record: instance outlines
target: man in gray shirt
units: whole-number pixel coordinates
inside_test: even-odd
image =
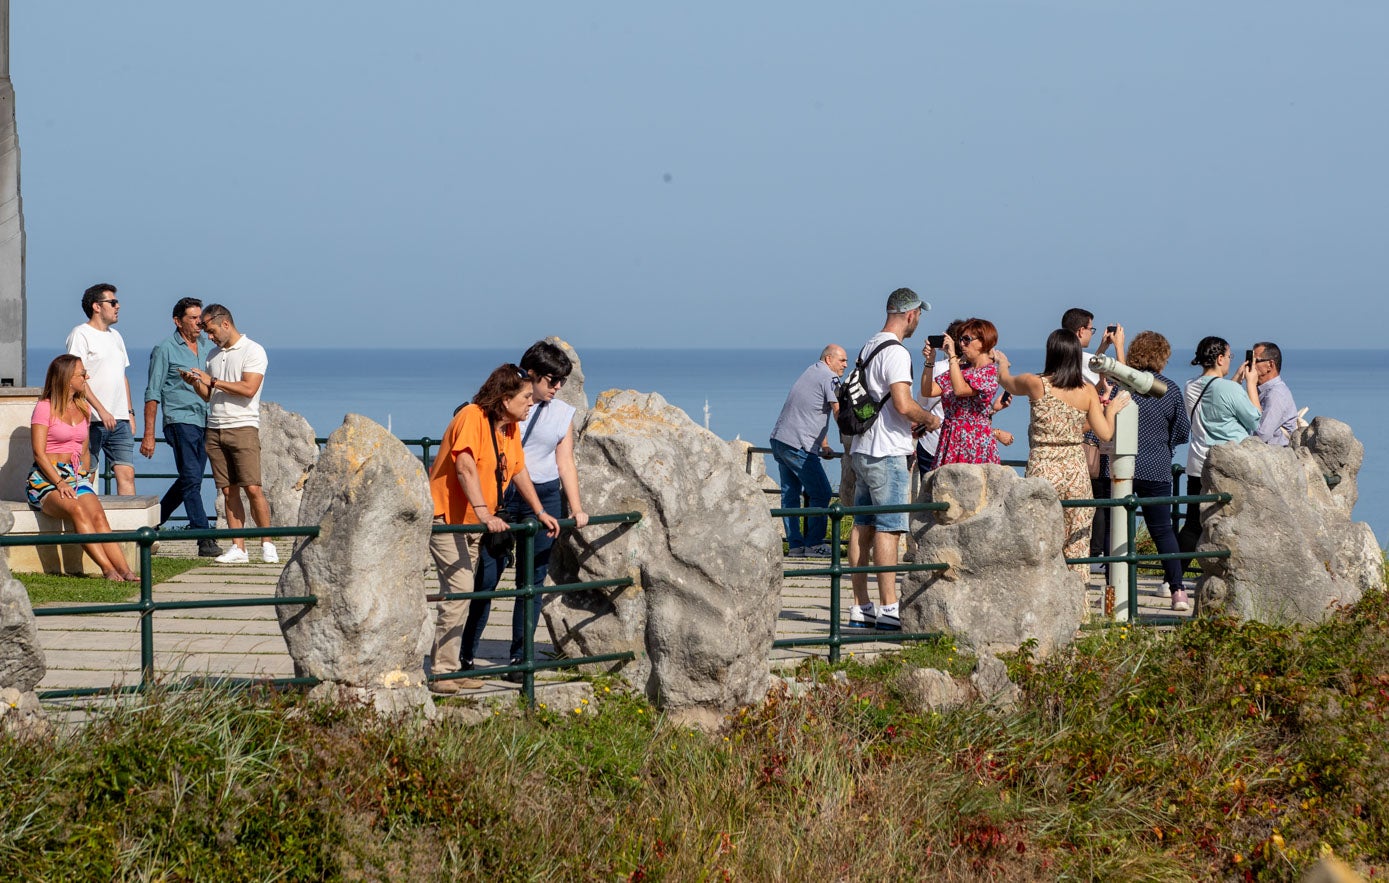
[[[1255,435],[1268,444],[1287,447],[1291,433],[1297,428],[1297,407],[1290,390],[1281,377],[1281,352],[1278,346],[1271,342],[1260,342],[1253,345],[1254,362],[1253,369],[1256,373],[1261,416]],[[1242,366],[1236,377],[1236,382],[1242,382],[1248,366]]]
[[[822,352],[819,360],[806,369],[791,388],[771,434],[771,448],[779,469],[783,508],[800,507],[802,491],[807,495],[809,507],[827,506],[833,491],[820,460],[823,455],[830,453],[827,437],[828,420],[838,412],[836,389],[840,376],[847,364],[847,354],[842,347],[831,343]],[[827,517],[823,516],[807,517],[805,534],[801,533],[800,518],[785,518],[790,557],[823,556],[831,552],[826,542]]]

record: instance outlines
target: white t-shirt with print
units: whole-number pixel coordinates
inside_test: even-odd
[[[860,353],[860,358],[866,358],[880,343],[890,340],[894,343],[886,347],[866,365],[864,385],[869,394],[878,400],[889,394],[892,384],[902,382],[909,385],[913,382],[910,352],[892,332],[880,332],[869,339]],[[914,448],[910,421],[895,409],[890,399],[884,402],[877,418],[865,433],[857,437],[853,447],[853,453],[876,457],[909,455]]]

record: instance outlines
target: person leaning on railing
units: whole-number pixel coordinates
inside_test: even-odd
[[[84,534],[111,533],[111,528],[92,483],[93,466],[89,444],[89,415],[91,406],[85,396],[88,374],[81,359],[72,355],[61,355],[53,360],[48,369],[41,399],[36,403],[31,419],[31,441],[34,454],[34,465],[29,474],[26,498],[31,507],[51,517],[72,522],[78,532]],[[108,580],[139,582],[116,543],[86,543],[82,546]]]
[[[1000,350],[993,351],[1000,385],[1015,395],[1026,394],[1030,402],[1028,477],[1040,477],[1052,484],[1061,500],[1090,498],[1091,486],[1082,444],[1086,425],[1103,442],[1113,438],[1116,414],[1130,403],[1128,393],[1121,393],[1102,407],[1097,389],[1081,373],[1082,348],[1074,332],[1058,328],[1048,336],[1043,374],[1011,375],[1009,358]],[[1087,507],[1063,507],[1064,553],[1067,558],[1086,558],[1095,509]],[[1088,581],[1089,565],[1072,563],[1071,568]]]
[[[508,530],[508,523],[497,515],[502,491],[513,481],[550,538],[558,535],[558,521],[545,511],[526,468],[518,422],[526,418],[533,403],[533,389],[527,373],[509,362],[492,371],[471,402],[459,409],[443,435],[429,477],[435,524],[482,524],[492,534]],[[492,605],[489,599],[473,601],[445,600],[438,602],[435,636],[430,667],[435,676],[470,670]],[[433,533],[429,544],[443,593],[491,592],[498,583],[501,562],[484,552],[481,533]],[[447,694],[483,686],[482,682],[470,677],[431,681],[432,691]]]
[[[572,362],[559,346],[544,340],[535,343],[523,354],[520,365],[531,381],[535,403],[528,416],[518,425],[526,458],[526,470],[533,482],[536,494],[546,512],[556,519],[562,517],[561,494],[577,527],[585,527],[589,516],[582,508],[574,451],[573,418],[577,409],[555,397],[572,372]],[[526,604],[518,597],[514,606],[509,661],[512,666],[522,663],[526,632],[533,634],[537,623],[539,601],[530,606],[531,618],[526,620]],[[533,583],[538,586],[544,583],[555,537],[546,532],[534,537]],[[504,504],[513,522],[522,521],[529,514],[527,501],[523,499],[519,482],[513,482],[504,495]],[[524,676],[520,671],[502,676],[510,682],[523,682]]]

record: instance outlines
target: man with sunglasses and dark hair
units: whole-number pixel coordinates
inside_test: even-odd
[[[1258,384],[1258,394],[1261,416],[1255,435],[1268,444],[1278,446],[1289,446],[1291,433],[1298,427],[1298,410],[1292,393],[1281,377],[1281,350],[1275,343],[1264,341],[1253,344],[1253,368]],[[1250,366],[1246,364],[1241,366],[1235,377],[1236,383],[1243,383]]]
[[[532,383],[534,403],[526,419],[518,423],[528,471],[545,513],[559,520],[566,508],[578,527],[585,526],[589,518],[580,500],[572,424],[576,408],[556,396],[573,371],[573,362],[552,338],[536,342],[524,354],[519,363]],[[535,601],[530,622],[526,621],[524,600],[518,597],[515,601],[508,665],[522,663],[525,635],[534,633],[541,602]],[[541,531],[534,538],[534,584],[542,585],[547,574],[554,538]],[[503,503],[515,523],[534,515],[514,483],[504,494]],[[524,680],[521,672],[504,674],[506,681],[517,682]]]
[[[89,376],[86,396],[92,407],[89,440],[93,468],[99,455],[103,453],[115,476],[118,495],[135,494],[134,459],[135,414],[125,372],[129,361],[123,338],[113,327],[119,320],[119,302],[114,284],[98,283],[84,292],[80,305],[89,321],[75,327],[66,338],[66,352],[82,359]]]

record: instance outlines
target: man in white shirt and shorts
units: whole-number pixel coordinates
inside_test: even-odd
[[[245,511],[238,488],[245,492],[256,526],[269,527],[271,515],[262,485],[258,429],[261,392],[268,361],[264,348],[237,330],[231,312],[221,304],[209,304],[202,309],[202,326],[216,346],[208,356],[206,371],[186,371],[182,376],[209,405],[206,448],[215,483],[224,500],[228,529],[239,529],[245,527]],[[236,564],[249,562],[244,538],[236,538],[225,554],[214,559],[217,563]],[[279,563],[278,554],[273,542],[267,538],[262,543],[262,558],[265,563]]]
[[[912,424],[923,424],[928,432],[939,428],[941,420],[921,407],[912,396],[913,376],[910,353],[901,341],[913,335],[927,306],[910,288],[898,288],[888,297],[884,329],[868,340],[857,357],[865,363],[865,388],[872,397],[884,401],[878,416],[865,432],[853,438],[851,462],[855,478],[854,506],[902,505],[907,504],[910,480],[907,459],[913,450]],[[868,566],[870,549],[877,566],[897,563],[899,536],[908,529],[907,513],[855,514],[851,550],[851,566]],[[855,602],[850,611],[849,626],[856,627],[901,630],[894,571],[877,573],[881,605],[875,609],[870,601],[867,586],[867,574],[852,574]],[[873,356],[881,344],[888,344]]]
[[[89,376],[86,396],[92,407],[89,437],[92,466],[95,470],[98,455],[104,455],[114,474],[119,495],[135,494],[134,459],[135,415],[125,370],[130,364],[122,336],[113,327],[119,320],[119,305],[115,285],[99,283],[85,290],[82,300],[82,308],[89,321],[74,328],[66,339],[66,353],[80,357]]]

